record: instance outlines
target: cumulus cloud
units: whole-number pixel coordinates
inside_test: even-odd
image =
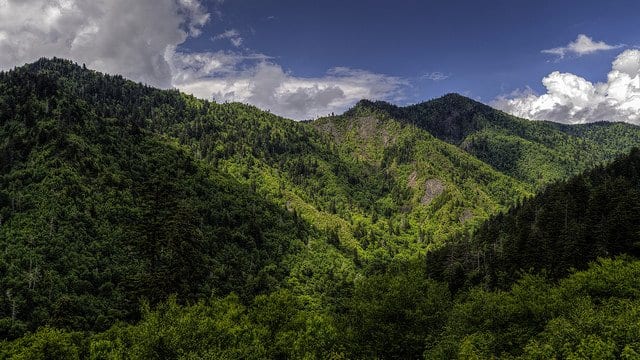
[[[558,56],[559,60],[563,58],[568,54],[573,54],[579,56],[590,54],[600,51],[613,50],[621,47],[624,45],[611,45],[607,44],[603,41],[595,41],[587,35],[579,34],[575,41],[571,42],[565,46],[542,50],[541,52]]]
[[[62,57],[85,63],[90,67],[109,73],[118,73],[133,79],[161,87],[171,86],[171,70],[167,60],[175,48],[189,37],[199,35],[200,29],[209,19],[206,9],[196,0],[49,0],[0,0],[0,68],[5,69],[44,57]]]
[[[298,77],[284,70],[270,58],[261,54],[244,55],[226,52],[191,54],[176,53],[174,83],[179,89],[198,97],[207,98],[222,102],[240,102],[249,103],[282,116],[297,119],[308,119],[334,112],[341,112],[359,100],[365,98],[387,100],[398,100],[401,96],[403,87],[409,84],[404,79],[365,71],[341,67],[331,69],[319,77]]]
[[[640,125],[640,50],[634,49],[629,49],[618,55],[612,64],[612,69],[608,74],[606,82],[598,83],[593,83],[579,76],[569,73],[561,73],[556,71],[543,78],[542,82],[546,89],[546,94],[538,95],[529,90],[501,97],[495,100],[493,104],[497,108],[521,117],[540,120],[548,120],[566,123],[585,123],[599,121],[623,121]]]
[[[229,40],[238,50],[231,52],[216,51],[192,53],[184,50],[181,46],[187,40],[201,35],[203,27],[217,11],[223,0],[210,0],[208,10],[202,0],[0,0],[0,70],[6,70],[43,57],[58,57],[67,58],[104,72],[123,75],[128,78],[163,88],[176,87],[199,97],[221,101],[237,101],[249,103],[281,115],[298,119],[304,119],[344,110],[361,98],[394,100],[398,98],[405,81],[395,77],[344,68],[335,68],[318,77],[312,78],[298,77],[283,69],[270,57],[241,47],[244,39],[237,30],[231,29],[213,37],[214,40]]]
[[[213,37],[213,41],[220,40],[229,40],[233,46],[237,47],[241,46],[244,40],[238,31],[234,29],[232,29],[224,32]]]

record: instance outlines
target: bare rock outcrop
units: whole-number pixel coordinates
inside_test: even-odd
[[[437,179],[428,179],[425,184],[425,192],[421,200],[421,204],[427,205],[444,192],[445,186],[443,182]]]

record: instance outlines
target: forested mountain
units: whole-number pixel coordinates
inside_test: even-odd
[[[426,262],[436,276],[447,278],[451,283],[462,284],[467,280],[473,283],[483,283],[493,287],[508,287],[524,272],[543,273],[551,279],[559,279],[568,274],[571,269],[584,269],[588,263],[600,257],[611,257],[623,254],[640,256],[640,150],[634,148],[629,155],[618,159],[608,166],[597,168],[568,180],[551,185],[545,191],[515,207],[488,220],[471,236],[452,241],[444,247],[430,254]]]
[[[302,249],[311,229],[304,222],[281,207],[257,195],[254,189],[226,174],[195,160],[190,151],[170,139],[152,133],[134,118],[118,117],[128,111],[115,107],[112,113],[76,96],[76,83],[67,81],[45,67],[70,66],[62,61],[34,64],[45,69],[35,72],[28,68],[0,76],[0,159],[0,236],[1,242],[0,277],[0,337],[8,337],[43,324],[85,330],[104,329],[117,320],[134,320],[140,297],[156,302],[176,293],[183,300],[200,298],[215,293],[226,294],[232,291],[246,298],[275,289],[285,277],[287,256]]]
[[[384,113],[360,109],[357,113],[320,119],[313,122],[313,126],[332,137],[340,151],[377,169],[381,173],[391,177],[396,183],[405,185],[399,197],[390,200],[403,205],[398,209],[389,203],[386,213],[400,213],[410,227],[418,228],[420,240],[437,244],[481,221],[530,193],[531,187],[499,172],[460,149],[436,138],[420,128],[395,120]]]
[[[0,75],[1,165],[2,175],[0,213],[4,252],[2,305],[3,337],[12,337],[45,324],[81,330],[100,330],[118,320],[136,319],[139,299],[145,298],[153,304],[175,293],[181,301],[200,298],[205,294],[237,294],[245,301],[288,283],[302,291],[327,293],[326,287],[336,288],[336,275],[346,281],[359,273],[381,272],[395,258],[416,258],[429,246],[465,229],[528,194],[524,185],[497,172],[481,162],[423,132],[411,135],[412,129],[389,128],[404,143],[385,150],[384,163],[358,157],[310,125],[283,119],[242,104],[217,104],[199,100],[174,91],[162,91],[130,82],[118,76],[106,76],[61,59],[43,60]],[[407,159],[424,152],[421,156],[439,156],[437,166],[423,160],[408,175]],[[326,267],[326,256],[334,256],[333,265]],[[416,149],[398,147],[415,141]]]
[[[61,59],[43,60],[0,74],[0,359],[329,359],[635,358],[640,352],[637,319],[640,307],[640,268],[637,260],[640,151],[636,150],[608,165],[600,165],[640,143],[637,127],[623,124],[563,125],[517,119],[455,94],[409,108],[363,101],[345,114],[301,124],[243,104],[206,102],[175,91],[158,90],[115,76],[108,76]],[[585,174],[568,177],[591,167]]]
[[[577,174],[594,166],[611,160],[621,153],[628,151],[640,142],[640,127],[625,123],[596,123],[580,125],[564,125],[542,121],[531,121],[515,117],[458,94],[449,94],[440,98],[411,106],[399,107],[383,102],[362,101],[346,114],[353,117],[364,109],[373,110],[403,122],[412,124],[429,132],[436,137],[452,144],[456,145],[502,172],[537,187]]]

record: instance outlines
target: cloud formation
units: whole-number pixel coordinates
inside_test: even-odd
[[[434,81],[440,81],[448,79],[451,76],[438,71],[437,71],[429,73],[423,74],[421,78]]]
[[[182,90],[201,98],[207,98],[222,102],[240,102],[249,103],[282,116],[301,120],[343,111],[362,98],[396,100],[401,97],[403,87],[409,84],[406,80],[396,77],[373,73],[366,71],[340,67],[331,69],[321,76],[313,78],[297,77],[284,70],[270,58],[261,54],[244,55],[226,52],[196,54],[176,53],[174,61],[174,84]]]
[[[191,36],[199,36],[201,27],[210,20],[206,10],[197,0],[49,0],[0,0],[0,69],[5,69],[44,57],[60,57],[72,59],[104,72],[121,74],[127,77],[156,86],[171,87],[170,65],[167,60],[175,48]]]
[[[548,120],[565,123],[586,123],[598,121],[623,121],[640,125],[640,50],[634,49],[629,49],[618,55],[612,64],[612,69],[608,74],[606,83],[593,83],[579,76],[569,73],[561,73],[556,71],[543,78],[542,82],[547,90],[545,94],[537,95],[529,89],[496,99],[492,105],[504,111],[521,117],[539,120]]]
[[[203,27],[218,10],[222,0],[209,1],[210,9],[206,9],[202,0],[0,0],[0,70],[6,70],[43,57],[56,57],[67,58],[103,72],[122,75],[128,78],[162,88],[176,87],[202,98],[249,103],[281,115],[298,119],[306,119],[332,112],[340,112],[362,98],[396,100],[406,82],[399,78],[352,69],[336,68],[317,78],[297,77],[281,68],[272,58],[241,47],[244,39],[237,30],[232,29],[216,36],[214,40],[228,40],[238,49],[233,52],[214,51],[193,53],[182,50],[181,45],[187,40],[201,35]]]
[[[234,29],[231,29],[224,32],[213,37],[213,41],[220,40],[229,40],[233,46],[238,47],[242,46],[243,40],[243,39],[238,31]]]
[[[602,41],[596,41],[584,34],[579,34],[575,41],[571,42],[563,47],[559,47],[543,50],[540,52],[559,56],[557,57],[560,59],[564,58],[566,54],[573,54],[579,56],[590,54],[600,51],[613,50],[621,47],[624,45],[609,45]]]

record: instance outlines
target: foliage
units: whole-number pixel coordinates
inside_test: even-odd
[[[611,161],[621,153],[627,152],[640,143],[640,127],[625,123],[596,123],[571,126],[542,121],[530,121],[512,116],[470,99],[457,94],[449,94],[440,98],[414,105],[400,108],[384,102],[361,101],[350,113],[375,110],[405,123],[412,124],[429,132],[436,137],[457,146],[504,173],[539,188],[553,181],[562,180],[605,162]]]
[[[545,273],[551,279],[563,278],[572,268],[583,269],[590,262],[599,257],[608,257],[624,254],[640,256],[640,150],[635,148],[630,154],[615,161],[607,167],[600,167],[571,179],[550,186],[538,196],[524,201],[518,206],[487,221],[471,236],[462,238],[447,245],[431,254],[427,260],[432,275],[437,278],[446,279],[457,287],[465,282],[486,284],[501,287],[509,286],[523,272]]]
[[[244,299],[278,288],[287,273],[289,256],[299,251],[312,231],[306,223],[284,209],[256,194],[254,190],[230,176],[193,159],[190,150],[126,121],[98,116],[95,109],[65,90],[69,85],[60,78],[54,89],[41,84],[43,75],[26,71],[3,76],[1,103],[15,105],[11,111],[2,112],[0,157],[9,161],[1,163],[0,184],[0,289],[0,337],[15,337],[25,330],[44,325],[80,330],[105,329],[115,321],[136,319],[139,300],[145,298],[153,303],[166,299],[169,294],[179,294],[182,301],[235,291]],[[42,111],[30,125],[32,108],[20,107],[20,97],[32,97]],[[20,94],[30,88],[30,95]]]
[[[286,359],[416,358],[443,359],[638,358],[640,263],[633,256],[638,255],[640,152],[636,150],[607,166],[596,166],[639,143],[639,128],[623,124],[563,125],[517,119],[455,94],[406,108],[365,100],[343,115],[299,123],[238,103],[218,104],[100,74],[67,61],[43,59],[0,75],[0,340],[0,359]],[[591,171],[568,180],[569,175],[596,167]]]

